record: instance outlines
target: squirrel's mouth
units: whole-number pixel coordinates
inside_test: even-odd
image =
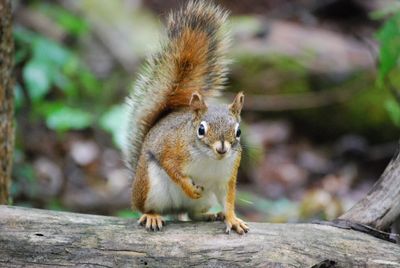
[[[222,156],[220,155],[216,155],[216,159],[218,160],[222,160],[227,157],[225,156],[227,155],[222,155]]]

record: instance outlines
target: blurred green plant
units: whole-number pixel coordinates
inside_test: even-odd
[[[379,12],[373,14],[373,17],[377,18],[381,18],[390,14],[390,16],[379,30],[376,36],[380,43],[379,56],[378,79],[378,85],[381,87],[386,87],[391,91],[394,98],[387,100],[385,104],[385,107],[395,125],[400,127],[400,91],[396,87],[400,82],[398,78],[399,71],[400,47],[400,9],[397,4],[393,9]]]
[[[382,27],[378,32],[377,37],[380,42],[379,61],[379,79],[381,82],[389,75],[391,71],[397,67],[400,55],[400,12],[388,19]]]
[[[82,129],[90,126],[93,122],[93,118],[92,113],[81,108],[84,100],[88,101],[88,97],[93,96],[99,85],[92,73],[90,72],[73,52],[65,47],[43,36],[20,27],[16,27],[14,31],[14,35],[16,46],[16,53],[15,60],[17,65],[22,64],[22,72],[23,84],[17,83],[15,88],[16,94],[16,103],[17,113],[22,106],[24,101],[22,96],[26,97],[26,102],[30,102],[32,106],[32,116],[35,118],[44,118],[47,126],[51,129],[58,131],[63,131],[71,129]]]
[[[84,34],[88,32],[89,26],[87,22],[82,18],[70,13],[68,10],[64,9],[59,6],[52,4],[46,3],[42,3],[36,7],[37,9],[44,14],[56,22],[58,25],[69,33],[75,36],[79,36]]]
[[[23,153],[19,148],[15,148],[14,153],[14,161],[16,165],[14,163],[13,170],[13,182],[11,185],[11,196],[17,196],[23,193],[29,197],[37,196],[36,195],[38,191],[36,180],[37,180],[35,172],[31,164],[26,163],[22,163]],[[27,184],[30,187],[26,187]],[[15,166],[18,165],[18,167]]]
[[[385,102],[385,107],[389,113],[389,115],[393,122],[396,126],[400,127],[400,106],[398,102],[397,103],[394,99],[390,99]]]
[[[67,210],[63,205],[60,200],[56,199],[52,199],[53,200],[50,200],[47,205],[46,203],[46,209],[58,211],[65,211]]]
[[[289,222],[293,222],[299,220],[298,210],[298,206],[296,203],[285,198],[281,198],[276,200],[265,199],[265,198],[251,192],[245,191],[237,191],[237,204],[239,208],[247,211],[252,210],[257,214],[264,215],[265,218],[260,220],[267,221],[276,223]]]
[[[125,136],[128,119],[127,116],[126,105],[121,104],[110,107],[101,117],[99,123],[101,128],[111,133],[113,140],[114,144],[118,146],[120,149],[124,148]]]
[[[110,94],[98,94],[100,90],[104,90],[109,85],[98,81],[93,73],[88,69],[76,50],[70,44],[68,47],[61,43],[51,40],[45,36],[22,27],[15,27],[14,36],[16,46],[15,63],[21,70],[22,81],[16,83],[15,90],[15,100],[17,113],[29,103],[31,108],[29,112],[30,120],[43,120],[48,128],[60,132],[84,129],[90,127],[97,126],[112,134],[116,146],[121,147],[122,139],[121,122],[126,121],[121,118],[123,106],[109,108],[109,103],[102,102],[100,98],[107,99]],[[85,20],[56,5],[45,3],[37,3],[33,8],[44,14],[51,19],[67,32],[69,36],[77,38],[91,30]],[[109,84],[113,83],[111,78]]]
[[[140,217],[140,213],[138,212],[127,209],[123,209],[125,210],[119,210],[116,214],[115,216],[125,218],[132,218],[136,219]]]
[[[65,31],[67,38],[62,41],[52,40],[43,33],[36,32],[17,24],[14,28],[16,80],[15,89],[15,112],[17,120],[17,137],[14,157],[13,182],[11,190],[13,198],[18,196],[22,198],[18,204],[24,205],[21,200],[35,200],[38,194],[38,186],[34,166],[27,160],[30,156],[21,140],[24,136],[20,135],[26,130],[24,124],[19,124],[21,120],[33,126],[42,123],[49,129],[61,134],[71,130],[81,130],[89,128],[99,128],[111,133],[117,146],[122,144],[122,140],[119,122],[126,120],[119,119],[117,112],[123,108],[109,107],[117,98],[114,89],[116,84],[121,84],[119,77],[108,77],[106,81],[100,81],[88,67],[81,56],[79,39],[90,34],[90,26],[84,19],[57,5],[47,2],[37,1],[27,5],[26,8],[43,14],[58,26]],[[55,199],[47,203],[47,208],[55,210],[64,209],[59,200]]]

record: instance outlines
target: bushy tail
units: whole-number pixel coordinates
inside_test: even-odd
[[[129,110],[128,141],[127,150],[125,154],[128,166],[134,173],[137,163],[143,141],[150,128],[163,116],[170,111],[179,107],[188,106],[192,93],[196,91],[205,97],[217,95],[219,91],[223,89],[228,62],[225,56],[229,42],[224,26],[228,13],[219,7],[204,1],[190,1],[184,8],[176,12],[171,13],[168,18],[167,37],[166,43],[162,44],[161,51],[149,58],[147,63],[137,82],[135,87],[128,100]]]

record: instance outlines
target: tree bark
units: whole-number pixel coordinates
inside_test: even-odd
[[[340,219],[367,225],[380,230],[388,230],[391,225],[400,215],[400,152],[392,160],[386,168],[380,179],[375,184],[368,194],[348,211],[338,218]]]
[[[210,223],[200,222],[170,223],[160,232],[149,232],[137,225],[135,220],[101,216],[88,215],[4,206],[0,206],[0,267],[18,267],[26,265],[30,267],[55,267],[62,266],[85,267],[226,267],[308,267],[322,263],[336,263],[337,267],[400,267],[400,246],[360,232],[328,226],[312,224],[282,224],[250,223],[250,232],[242,237],[232,232],[230,235],[224,234],[224,224],[220,222]]]
[[[13,80],[12,76],[13,54],[12,20],[11,11],[11,0],[0,0],[0,204],[4,204],[8,202],[9,196],[9,189],[12,165],[12,159],[14,139],[13,118]]]

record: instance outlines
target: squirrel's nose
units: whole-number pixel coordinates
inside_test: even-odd
[[[215,150],[217,151],[217,153],[222,155],[226,153],[227,152],[226,148],[219,148]]]
[[[222,141],[218,141],[213,144],[214,149],[217,154],[221,156],[225,155],[229,150],[230,148],[230,144],[226,141],[220,140]]]

